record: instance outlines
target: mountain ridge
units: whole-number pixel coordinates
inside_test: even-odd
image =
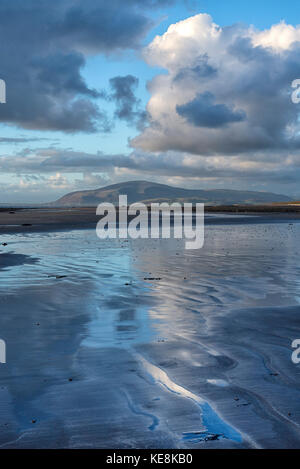
[[[142,181],[129,181],[115,184],[92,190],[74,191],[63,196],[49,205],[55,206],[95,206],[102,202],[110,202],[118,205],[119,195],[127,195],[128,200],[128,204],[139,202],[149,203],[154,202],[195,202],[217,205],[225,204],[229,205],[240,204],[247,204],[289,202],[293,202],[292,198],[285,195],[266,192],[223,189],[189,189],[176,187],[158,183],[140,180]]]

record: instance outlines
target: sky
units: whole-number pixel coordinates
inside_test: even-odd
[[[0,0],[0,78],[6,82],[6,103],[0,103],[0,203],[37,203],[53,201],[71,191],[90,189],[128,180],[149,180],[180,187],[206,189],[223,188],[268,191],[300,198],[300,104],[292,103],[292,82],[300,77],[300,5],[296,0],[236,1],[202,0],[99,0]]]

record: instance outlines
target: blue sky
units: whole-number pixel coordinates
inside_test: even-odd
[[[52,200],[71,190],[90,188],[129,179],[149,179],[185,187],[209,188],[220,187],[246,188],[298,195],[298,171],[295,109],[288,104],[284,112],[291,117],[284,122],[273,124],[283,136],[293,128],[293,142],[281,139],[274,148],[269,130],[270,114],[259,125],[269,133],[264,142],[259,142],[262,132],[246,129],[243,122],[238,123],[227,120],[237,112],[248,117],[247,106],[240,95],[218,94],[211,88],[211,78],[204,82],[202,75],[191,85],[194,90],[185,104],[180,101],[188,82],[179,86],[175,74],[167,86],[178,86],[178,103],[174,108],[173,97],[167,98],[169,87],[163,95],[155,83],[161,76],[172,77],[175,69],[161,58],[159,48],[164,49],[161,41],[152,58],[147,48],[157,36],[164,37],[169,27],[190,18],[205,13],[225,31],[233,24],[242,23],[241,32],[236,25],[232,35],[242,44],[246,36],[251,36],[251,24],[256,31],[269,29],[283,20],[294,27],[295,45],[298,37],[299,2],[273,0],[244,2],[233,0],[222,2],[218,0],[159,2],[156,8],[147,0],[142,10],[135,0],[129,0],[127,12],[125,1],[114,0],[112,14],[106,1],[85,2],[76,0],[77,9],[69,13],[67,3],[62,13],[58,2],[30,0],[21,12],[17,1],[3,0],[0,10],[3,26],[9,12],[11,35],[1,40],[0,54],[2,66],[0,74],[7,82],[7,104],[0,104],[0,184],[2,196],[0,202],[7,203],[21,201],[32,202]],[[265,43],[259,41],[259,46],[252,44],[255,51],[262,47],[266,49],[271,64],[276,71],[281,65],[292,68],[290,72],[274,81],[274,86],[290,86],[289,78],[297,78],[298,48],[292,65],[290,44],[282,51],[267,49]],[[177,128],[170,128],[174,109],[178,111],[173,120],[181,118],[184,129],[182,144],[167,140]],[[227,112],[228,119],[214,128],[207,126],[199,112],[214,116],[217,111]],[[213,147],[209,155],[201,143],[214,132],[217,139],[224,138],[224,150]],[[212,70],[220,61],[217,51],[208,44],[202,54]],[[49,37],[40,25],[42,16],[53,18],[54,32]],[[174,56],[182,46],[184,38],[174,39],[168,34],[167,39]],[[190,41],[202,48],[200,38],[202,25],[195,20],[195,32]],[[183,67],[184,57],[175,64],[176,71],[188,71],[197,57],[191,55],[191,62]],[[256,81],[252,85],[259,95],[264,76],[257,73]],[[243,145],[234,148],[232,140],[237,141],[244,131],[247,136]],[[170,99],[169,103],[163,103],[161,113],[154,109],[152,103],[164,100]],[[189,113],[198,112],[196,120],[195,115],[183,116],[179,112],[183,103]],[[195,175],[185,169],[189,163],[198,168]],[[112,25],[100,23],[106,14]],[[16,80],[16,71],[24,75],[24,81]],[[196,53],[184,43],[187,55]],[[85,26],[82,22],[83,14],[90,15]],[[210,35],[213,26],[202,23]],[[275,103],[276,90],[274,88],[274,108],[281,109],[279,103]],[[121,46],[117,43],[118,35],[125,38]],[[240,71],[233,71],[233,79],[238,80]],[[275,37],[289,32],[275,30]],[[145,121],[147,104],[152,110]],[[120,22],[116,24],[115,12],[120,13]],[[168,122],[162,120],[169,112],[171,117]],[[210,93],[211,99],[202,100],[206,93]],[[262,65],[257,55],[257,59],[256,70]],[[115,77],[121,77],[122,81],[112,82]],[[62,24],[59,19],[63,14],[66,18]],[[233,44],[228,42],[228,51],[232,50]],[[199,143],[195,140],[199,126]],[[78,98],[81,104],[72,106]],[[84,161],[93,161],[85,167]],[[221,41],[218,46],[221,54],[222,45]],[[124,158],[124,167],[119,159]],[[92,10],[99,5],[99,10]]]
[[[206,0],[194,2],[179,2],[175,7],[162,10],[160,14],[155,13],[158,23],[157,27],[150,31],[144,43],[146,45],[158,34],[163,34],[171,24],[175,23],[198,13],[209,13],[217,24],[225,26],[240,22],[251,24],[260,29],[265,29],[283,20],[291,24],[298,25],[297,18],[300,24],[300,3],[296,1],[284,2],[282,0],[248,1],[231,0],[224,2],[217,0]],[[161,70],[156,67],[148,67],[138,54],[132,53],[119,57],[94,57],[88,63],[84,74],[91,85],[95,87],[99,86],[99,71],[101,71],[101,82],[103,87],[107,86],[110,77],[114,75],[124,75],[130,73],[139,77],[140,83],[138,94],[146,106],[149,96],[146,87],[147,81],[152,79]],[[119,122],[118,127],[114,132],[117,138],[102,137],[101,144],[104,151],[117,153],[121,151],[128,151],[127,139],[138,133]],[[91,142],[89,148],[94,149],[98,142]],[[88,142],[82,142],[84,147]]]

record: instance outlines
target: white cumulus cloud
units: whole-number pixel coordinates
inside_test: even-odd
[[[167,71],[156,76],[148,85],[151,96],[147,108],[149,119],[149,125],[141,134],[131,141],[132,145],[144,151],[159,152],[171,150],[190,153],[202,156],[225,156],[248,155],[249,160],[258,152],[291,152],[298,151],[300,147],[299,130],[299,107],[291,102],[291,82],[300,76],[300,27],[293,27],[282,22],[265,31],[257,31],[253,27],[239,24],[220,28],[208,14],[199,14],[170,26],[166,33],[156,37],[144,52],[145,60],[151,65],[161,67]]]

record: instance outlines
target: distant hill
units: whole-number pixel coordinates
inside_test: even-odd
[[[253,204],[267,203],[286,202],[292,201],[291,197],[265,192],[260,192],[236,190],[219,189],[213,190],[202,190],[186,189],[145,181],[131,181],[112,185],[99,189],[73,192],[66,195],[51,204],[54,206],[95,206],[102,202],[110,202],[118,205],[119,195],[127,195],[129,204],[136,202],[142,202],[146,203],[157,202],[200,202],[212,205]]]

